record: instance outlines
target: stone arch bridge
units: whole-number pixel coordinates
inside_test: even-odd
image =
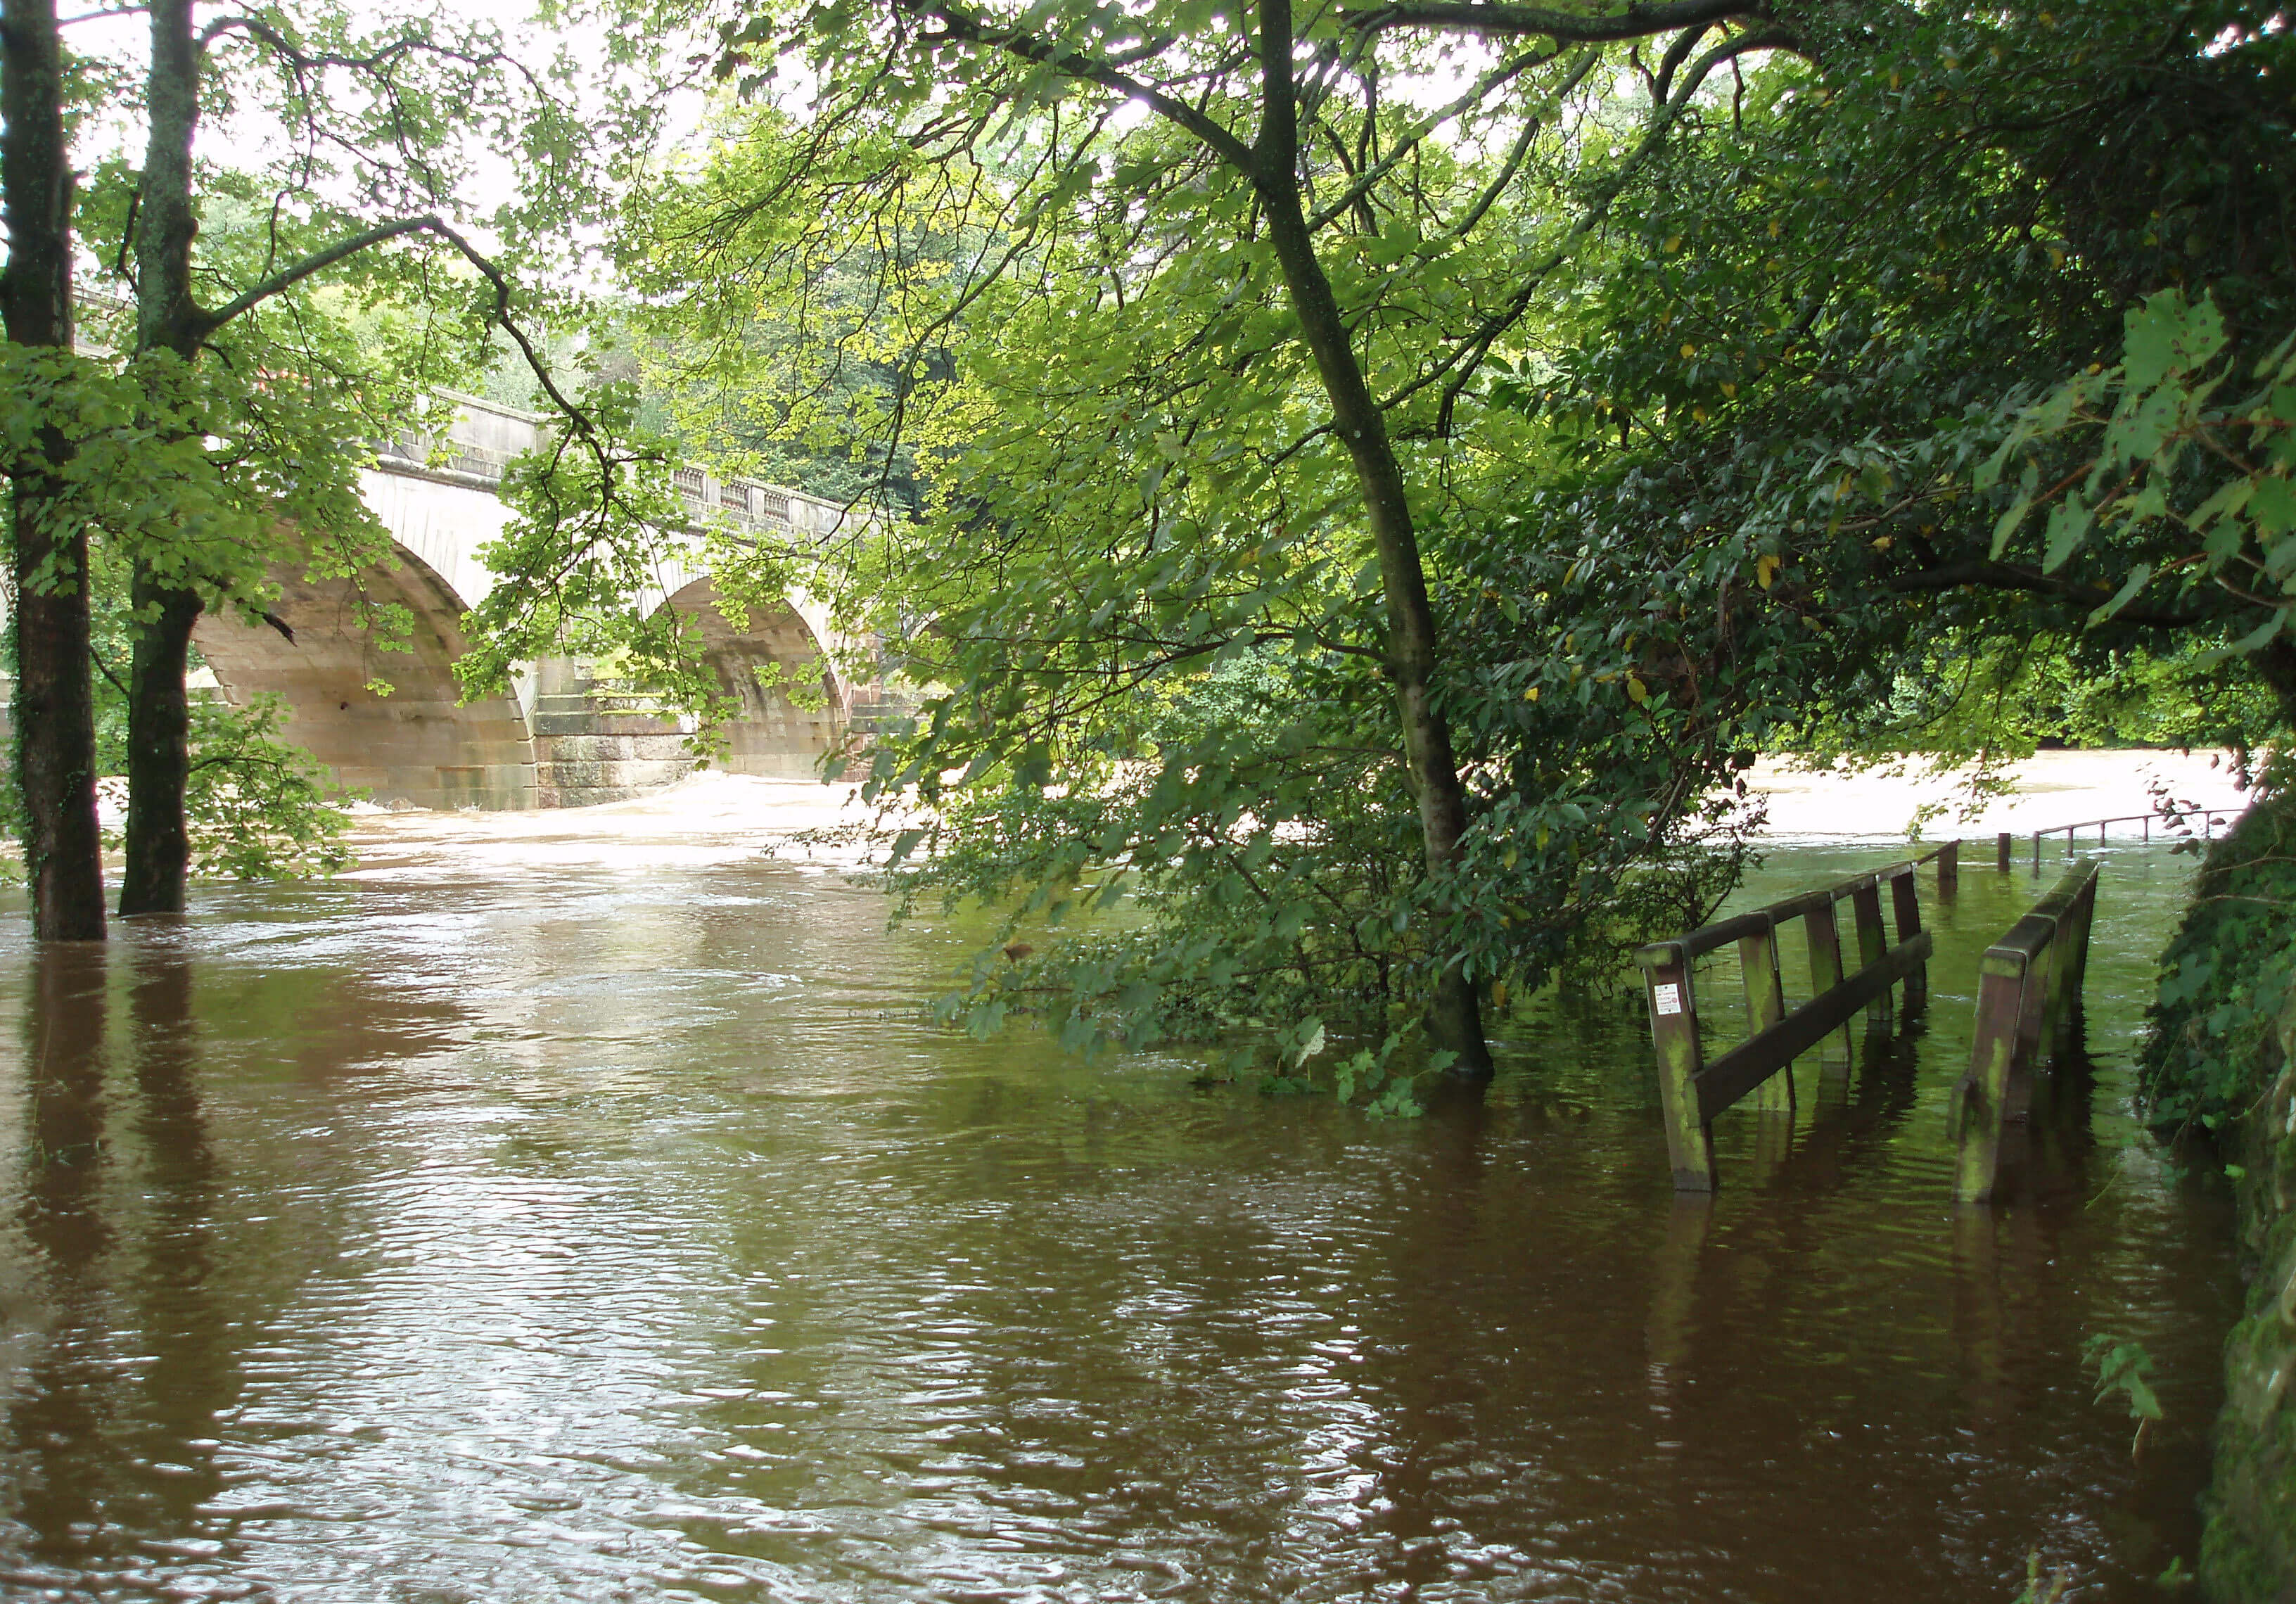
[[[224,698],[236,703],[271,692],[292,711],[287,735],[328,766],[344,787],[365,790],[383,805],[498,809],[574,806],[623,799],[676,781],[694,767],[683,728],[638,701],[598,687],[578,659],[550,659],[522,665],[511,693],[463,704],[451,668],[465,647],[460,620],[496,582],[477,553],[501,533],[510,513],[497,494],[506,464],[540,441],[547,419],[462,397],[444,441],[406,436],[380,447],[377,465],[362,475],[363,494],[394,537],[396,568],[314,582],[298,568],[282,568],[275,616],[285,629],[213,614],[202,618],[193,636]],[[822,651],[831,636],[826,608],[800,594],[740,625],[721,613],[709,577],[699,569],[666,574],[650,605],[670,606],[698,620],[708,662],[738,706],[723,768],[740,774],[805,777],[850,732],[856,695]],[[676,475],[694,520],[805,539],[828,537],[850,514],[839,506],[748,481],[721,481],[690,467]],[[399,603],[413,616],[412,651],[378,649],[362,619],[370,603]],[[825,708],[800,708],[757,673],[772,663],[826,690]]]

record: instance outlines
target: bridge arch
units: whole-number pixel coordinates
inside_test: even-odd
[[[823,755],[844,740],[852,719],[851,692],[822,649],[821,640],[795,602],[787,599],[750,612],[746,628],[737,626],[721,609],[714,581],[703,576],[672,592],[664,604],[697,621],[705,660],[739,710],[725,727],[730,747],[722,766],[730,773],[779,777],[815,777]],[[827,706],[817,709],[798,706],[783,690],[761,685],[758,671],[777,666],[787,680],[823,688]]]
[[[498,695],[464,705],[451,667],[466,647],[460,624],[464,603],[434,568],[402,546],[396,546],[397,569],[368,572],[354,579],[307,577],[299,567],[275,572],[281,591],[272,613],[284,628],[214,613],[201,618],[193,636],[226,700],[240,705],[266,692],[280,695],[293,713],[284,735],[325,764],[344,788],[368,791],[377,802],[433,808],[524,809],[536,805],[535,753],[526,719],[514,699]],[[369,626],[371,606],[396,603],[413,617],[409,650],[382,651]],[[368,688],[377,681],[390,687],[387,696]]]

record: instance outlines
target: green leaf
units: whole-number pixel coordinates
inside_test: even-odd
[[[2152,571],[2150,563],[2140,563],[2131,572],[2119,588],[2107,602],[2091,612],[2087,621],[2087,627],[2092,628],[2115,616],[2131,602],[2150,580]]]
[[[2189,372],[2206,364],[2224,348],[2226,339],[2222,317],[2212,300],[2204,298],[2197,306],[2187,302],[2180,291],[2164,290],[2148,298],[2125,318],[2126,349],[2123,370],[2127,384],[2135,391],[2148,391],[2172,374]]]
[[[2052,572],[2064,564],[2083,542],[2095,523],[2092,508],[2070,495],[2052,509],[2046,523],[2046,544],[2042,565],[2044,572]]]
[[[2002,556],[2012,538],[2031,510],[2032,499],[2030,495],[2021,493],[1997,522],[1993,531],[1990,549],[1991,559],[1997,561]]]
[[[2278,476],[2263,476],[2253,481],[2254,489],[2248,501],[2248,511],[2261,539],[2268,539],[2296,530],[2296,483]]]

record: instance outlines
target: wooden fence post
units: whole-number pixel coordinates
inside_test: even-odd
[[[1915,874],[1909,867],[1906,872],[1891,877],[1892,909],[1896,942],[1902,944],[1918,935],[1922,928]],[[1909,1017],[1922,1011],[1927,1001],[1925,963],[1909,971],[1902,983],[1905,1011]]]
[[[1711,1192],[1714,1183],[1710,1130],[1701,1113],[1697,1077],[1702,1065],[1690,963],[1680,943],[1671,942],[1644,949],[1636,957],[1644,967],[1647,998],[1658,1062],[1660,1098],[1675,1188],[1677,1191]]]
[[[1750,1039],[1784,1022],[1785,1012],[1775,922],[1765,919],[1763,929],[1741,938],[1739,947],[1745,993]],[[1795,1102],[1790,1064],[1765,1081],[1754,1093],[1754,1106],[1759,1113],[1792,1113]]]
[[[1887,954],[1889,945],[1881,909],[1879,887],[1874,876],[1868,876],[1853,884],[1851,897],[1861,971],[1880,964]],[[1869,1023],[1886,1026],[1890,1022],[1892,1012],[1890,991],[1885,988],[1866,1008]]]
[[[1843,970],[1834,901],[1829,892],[1816,896],[1801,917],[1808,957],[1812,999],[1823,998],[1843,982]],[[1847,1068],[1852,1058],[1852,1041],[1847,1024],[1826,1036],[1818,1048],[1821,1066]]]
[[[1940,893],[1950,893],[1957,889],[1958,878],[1958,851],[1961,842],[1957,839],[1945,843],[1939,850],[1936,858],[1938,887]]]
[[[2079,866],[2087,868],[2087,876],[2053,916],[2055,931],[2041,962],[2046,965],[2047,993],[2044,1016],[2034,1049],[2034,1062],[2054,1058],[2061,1036],[2079,1011],[2086,966],[2088,933],[2098,877],[2092,860],[2082,860]]]
[[[1996,950],[1988,951],[1982,962],[1972,1067],[1957,1090],[1956,1115],[1958,1130],[1956,1197],[1965,1204],[1988,1201],[1993,1196],[2012,1079],[2017,1065],[2028,1008],[2029,973],[2024,955]]]

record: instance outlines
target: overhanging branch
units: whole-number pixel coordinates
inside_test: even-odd
[[[348,237],[305,258],[252,287],[216,310],[200,315],[202,336],[318,273],[371,247],[406,234],[446,229],[442,221],[432,215],[391,221]]]
[[[2094,610],[2111,602],[2112,591],[2054,576],[2025,565],[1984,561],[1946,564],[1890,578],[1883,588],[1893,594],[1906,595],[1947,591],[1967,587],[2046,596]],[[2210,621],[2202,615],[2133,608],[2124,608],[2107,621],[2140,628],[2189,628]]]
[[[1566,44],[1595,44],[1628,41],[1687,29],[1702,29],[1725,21],[1759,24],[1772,21],[1768,6],[1742,0],[1663,0],[1658,4],[1629,4],[1620,10],[1598,13],[1460,0],[1409,0],[1368,11],[1342,13],[1344,26],[1376,31],[1398,27],[1469,32],[1485,36],[1542,36]]]
[[[1254,170],[1251,151],[1231,131],[1194,107],[1159,91],[1108,62],[1078,52],[1062,49],[1037,35],[1016,29],[1002,28],[951,4],[925,4],[905,7],[941,24],[947,38],[996,50],[1141,101],[1153,111],[1192,134],[1242,173]]]
[[[590,415],[560,390],[543,357],[511,313],[512,297],[508,278],[496,263],[452,226],[435,215],[427,214],[380,225],[310,255],[254,286],[216,310],[200,315],[201,337],[332,265],[394,238],[426,233],[449,245],[488,281],[496,296],[491,321],[516,344],[538,385],[577,432],[587,439],[596,432]]]

